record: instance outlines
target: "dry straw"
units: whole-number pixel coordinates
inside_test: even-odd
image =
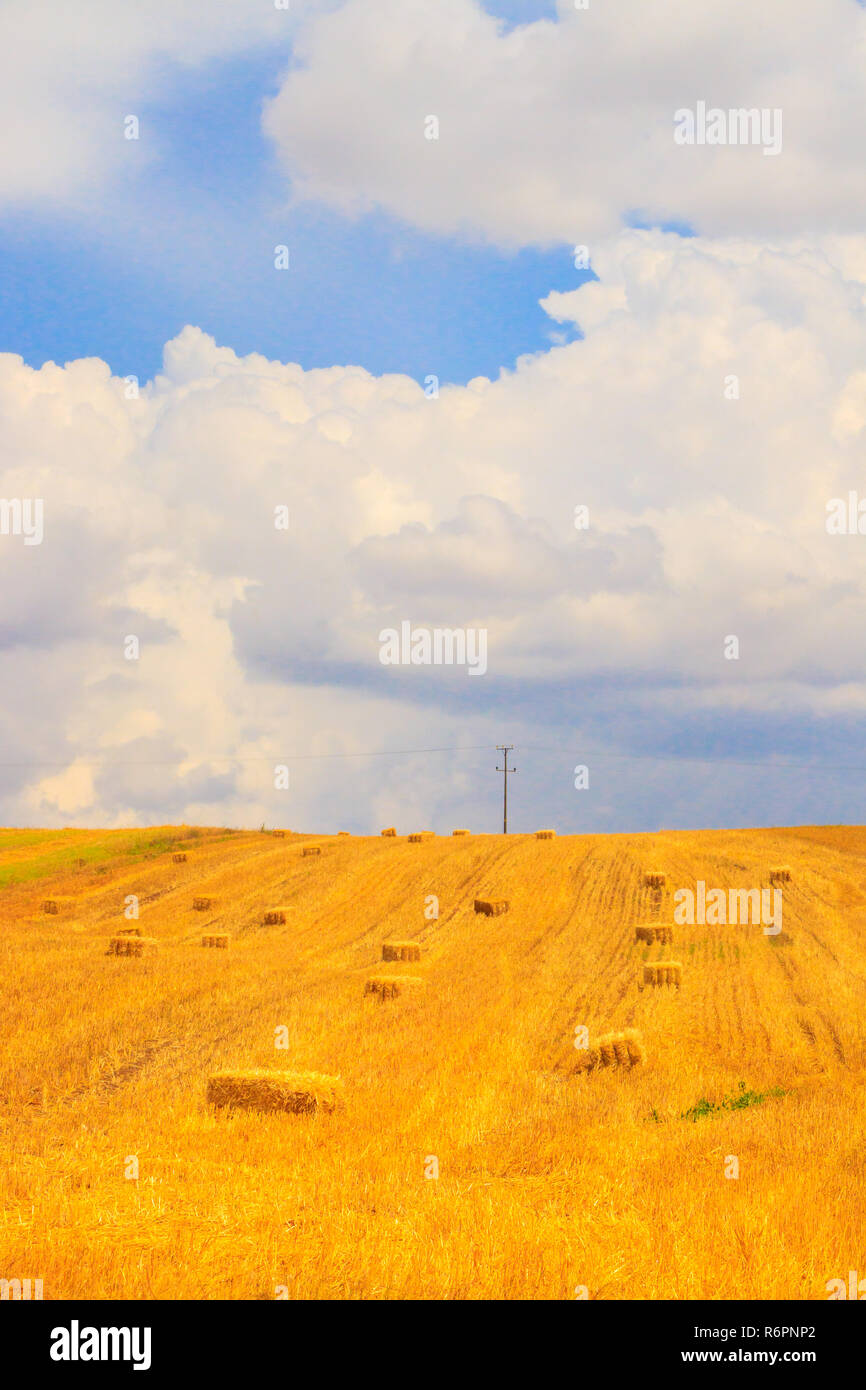
[[[474,913],[494,916],[503,914],[508,912],[510,907],[509,901],[504,899],[492,900],[474,899]]]
[[[375,994],[383,1001],[388,998],[398,997],[405,993],[424,986],[426,982],[420,977],[404,975],[370,977],[365,983],[364,994]]]
[[[682,963],[673,961],[647,962],[643,967],[643,985],[661,986],[670,985],[677,987],[681,987],[682,971]]]
[[[536,831],[535,838],[538,839],[551,839],[555,837],[556,832],[552,829],[543,829]]]
[[[202,935],[201,942],[201,946],[221,949],[228,949],[231,940],[230,933],[213,933]]]
[[[471,834],[470,829],[459,828],[452,831],[452,836],[467,836]]]
[[[645,886],[658,889],[663,888],[666,883],[666,873],[661,871],[646,871],[644,875],[644,882]]]
[[[393,826],[388,828],[382,829],[381,836],[386,837],[391,837],[396,836],[396,830]]]
[[[658,942],[670,945],[673,941],[673,925],[652,923],[650,924],[637,926],[635,930],[635,940],[649,943]]]
[[[259,1069],[244,1071],[225,1071],[213,1074],[207,1082],[207,1102],[213,1106],[248,1109],[265,1112],[310,1113],[317,1111],[331,1112],[343,1104],[343,1084],[341,1078],[317,1073],[273,1071]]]
[[[393,941],[382,944],[382,961],[421,961],[421,949],[418,943],[411,941]]]
[[[211,909],[214,904],[213,898],[206,896],[196,896],[193,900],[193,909],[197,911],[206,911]]]
[[[769,884],[790,882],[792,878],[791,870],[789,866],[784,865],[771,868],[769,874]]]
[[[173,853],[172,859],[174,863],[182,863],[187,862],[187,854],[184,852]]]
[[[574,1069],[579,1072],[592,1071],[602,1068],[630,1069],[645,1062],[646,1058],[642,1037],[639,1031],[631,1029],[620,1032],[605,1034],[592,1041],[587,1049],[579,1049],[578,1058]]]
[[[317,856],[321,854],[321,847],[317,845],[305,845],[302,849],[302,857],[313,856]]]
[[[138,957],[155,954],[158,950],[158,941],[154,938],[125,934],[121,934],[110,938],[107,954],[117,956],[131,956]]]

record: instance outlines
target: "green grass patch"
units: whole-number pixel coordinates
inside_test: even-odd
[[[789,1093],[782,1087],[775,1087],[763,1093],[748,1089],[745,1082],[741,1081],[737,1092],[716,1102],[704,1097],[679,1115],[679,1119],[695,1122],[710,1115],[741,1110],[761,1104],[768,1099],[781,1097]],[[647,1118],[657,1124],[665,1124],[665,1119],[654,1106]]]
[[[737,1111],[761,1104],[769,1098],[776,1098],[788,1094],[783,1087],[776,1087],[763,1093],[748,1089],[745,1082],[741,1081],[737,1092],[716,1102],[703,1097],[693,1106],[681,1113],[679,1119],[687,1119],[694,1122],[709,1115],[725,1111]]]
[[[199,840],[209,843],[218,843],[235,837],[238,832],[224,829],[214,836],[195,827],[153,833],[147,830],[111,832],[103,839],[87,839],[89,832],[72,830],[68,831],[25,832],[4,831],[0,837],[0,848],[13,849],[38,845],[61,838],[65,841],[40,855],[0,868],[0,889],[66,873],[85,871],[88,867],[108,865],[109,861],[115,862],[118,869],[138,861],[157,858],[183,844]],[[77,860],[85,860],[83,867],[78,865]]]

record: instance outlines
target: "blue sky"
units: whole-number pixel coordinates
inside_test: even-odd
[[[465,382],[478,375],[495,376],[522,354],[548,349],[552,338],[574,338],[575,329],[556,330],[537,302],[552,289],[573,290],[588,274],[574,269],[571,247],[543,252],[528,247],[512,253],[421,234],[382,212],[352,220],[308,202],[291,206],[291,196],[260,125],[262,101],[275,91],[287,65],[285,51],[210,63],[199,70],[163,73],[161,98],[138,105],[142,139],[126,143],[129,173],[96,213],[8,213],[0,222],[0,254],[4,268],[4,299],[0,325],[0,351],[18,352],[32,366],[98,355],[118,374],[150,379],[161,365],[163,344],[191,322],[241,353],[257,352],[309,368],[354,363],[376,374],[401,371],[421,381],[432,372],[443,382]],[[280,274],[273,267],[275,245],[288,245],[292,268]],[[490,8],[513,17],[531,7],[502,5]]]
[[[27,551],[13,534],[0,537],[0,583],[18,598],[0,625],[0,683],[11,695],[0,724],[0,816],[12,822],[105,824],[172,819],[329,825],[338,802],[354,831],[396,822],[488,824],[499,794],[486,749],[455,760],[368,757],[381,749],[517,743],[514,825],[598,830],[855,818],[866,684],[855,638],[866,619],[859,537],[827,535],[826,501],[859,485],[866,425],[862,166],[844,124],[866,116],[859,52],[863,10],[837,2],[820,15],[804,0],[766,0],[770,18],[743,1],[666,22],[660,2],[569,7],[489,1],[498,29],[468,0],[443,0],[443,11],[393,0],[293,4],[304,59],[295,63],[282,21],[255,0],[215,0],[207,26],[193,0],[154,0],[147,32],[106,0],[92,0],[78,18],[65,11],[0,83],[0,261],[0,496],[45,498],[46,545]],[[673,111],[703,99],[784,106],[785,138],[777,160],[758,149],[680,148],[671,137]],[[383,667],[378,633],[401,621],[489,631],[490,671],[476,682],[462,671]],[[269,781],[270,760],[298,754],[290,810]],[[75,366],[36,377],[3,353]],[[851,99],[843,115],[823,98],[838,74]],[[142,639],[141,665],[126,665],[120,645],[129,631]],[[113,374],[161,382],[130,400]],[[442,142],[424,143],[426,111],[442,110]],[[570,769],[587,758],[592,792],[577,794]],[[587,243],[597,275],[574,268],[574,242]],[[274,503],[288,505],[293,527],[275,535]],[[417,387],[431,374],[445,387],[435,405]],[[126,114],[140,117],[141,140],[121,139]],[[585,533],[573,525],[576,503],[593,513]],[[274,269],[274,247],[285,244],[292,268]],[[733,663],[722,652],[731,632],[743,648]],[[735,761],[790,764],[750,773]]]

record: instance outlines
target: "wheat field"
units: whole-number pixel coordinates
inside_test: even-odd
[[[840,827],[605,836],[443,835],[410,845],[406,837],[315,835],[321,855],[302,856],[307,836],[164,827],[143,831],[0,831],[0,1027],[0,1277],[43,1278],[45,1298],[204,1299],[616,1299],[827,1298],[826,1281],[866,1267],[862,1195],[866,1158],[866,829]],[[767,937],[758,926],[677,926],[674,946],[635,941],[636,924],[670,921],[675,888],[761,886],[778,863],[790,866],[781,934]],[[342,1078],[345,1106],[330,1113],[286,1114],[208,1108],[209,1075],[285,1068]],[[576,1029],[595,1037],[637,1028],[646,1053],[641,1066],[580,1071]],[[383,941],[417,941],[424,988],[389,997],[364,992],[370,975],[406,974],[406,965],[381,963]],[[135,924],[159,949],[140,957],[107,955],[108,940],[129,927],[131,899],[140,905]],[[639,989],[642,965],[674,955],[682,965],[682,988]],[[509,900],[506,916],[476,915],[474,898]],[[231,950],[203,950],[202,934],[230,933]],[[667,874],[661,895],[643,884],[647,868]],[[285,904],[282,923],[263,924],[274,903]],[[193,910],[193,897],[212,898],[210,911]]]

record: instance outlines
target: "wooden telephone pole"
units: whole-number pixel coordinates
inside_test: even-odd
[[[504,755],[503,760],[503,765],[501,768],[497,766],[496,771],[502,771],[504,775],[503,790],[503,833],[507,835],[507,779],[509,771],[516,772],[516,768],[509,769],[508,764],[508,752],[513,751],[514,745],[496,745],[497,751],[502,751]]]

